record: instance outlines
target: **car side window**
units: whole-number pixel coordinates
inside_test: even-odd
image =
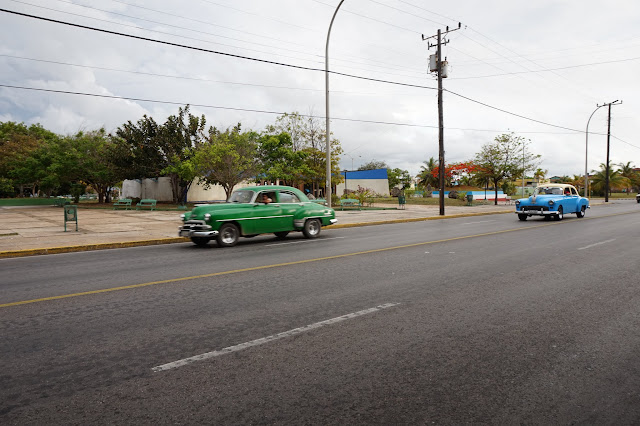
[[[285,192],[280,192],[279,197],[280,195],[280,202],[283,203],[296,203],[300,202],[299,198],[294,194],[293,193]]]
[[[573,196],[577,196],[578,194],[575,188],[571,188],[571,192]]]
[[[268,204],[276,202],[275,192],[261,192],[256,198],[256,202],[261,203]]]

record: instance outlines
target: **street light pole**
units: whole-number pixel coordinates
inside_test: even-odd
[[[586,130],[585,159],[585,173],[584,177],[585,183],[585,191],[584,196],[588,197],[589,192],[588,189],[589,185],[588,174],[588,138],[589,134],[588,130],[590,121],[593,116],[597,110],[605,106],[609,106],[609,133],[610,131],[610,109],[611,105],[619,104],[617,103],[622,101],[617,100],[609,103],[604,103],[601,105],[597,105],[597,107],[592,113],[587,123]],[[608,159],[609,151],[607,146],[607,166],[606,172],[607,174],[606,179],[607,181],[606,185],[605,192],[608,191],[608,167],[609,169]],[[605,198],[608,203],[608,193],[605,193]]]
[[[325,84],[326,88],[325,92],[326,104],[326,186],[325,195],[328,207],[331,207],[331,194],[332,190],[331,185],[331,158],[330,135],[329,86],[329,43],[332,26],[337,13],[344,0],[341,0],[336,9],[332,17],[327,35],[325,54]]]
[[[584,197],[588,197],[589,195],[588,189],[589,185],[588,174],[588,138],[589,134],[588,130],[590,121],[596,111],[602,107],[606,106],[606,104],[601,105],[597,105],[597,107],[592,113],[587,123],[586,128],[586,133],[585,156],[585,168],[584,181],[585,188]]]

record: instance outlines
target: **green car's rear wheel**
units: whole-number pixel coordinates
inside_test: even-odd
[[[305,223],[303,229],[303,233],[305,237],[310,239],[315,238],[320,234],[321,228],[321,222],[317,219],[308,219]]]
[[[231,247],[236,245],[239,239],[240,235],[239,229],[235,224],[231,223],[225,223],[220,227],[218,236],[217,237],[217,242],[219,246],[224,247]]]

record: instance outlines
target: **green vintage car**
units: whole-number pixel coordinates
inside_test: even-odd
[[[226,203],[201,205],[182,215],[183,224],[179,229],[179,236],[190,238],[193,243],[202,246],[207,245],[214,237],[220,247],[230,247],[236,245],[240,237],[253,237],[259,234],[273,233],[279,238],[284,238],[292,231],[301,231],[306,238],[316,238],[320,233],[321,227],[337,223],[333,209],[311,201],[298,189],[286,186],[256,186],[243,188],[234,191]]]

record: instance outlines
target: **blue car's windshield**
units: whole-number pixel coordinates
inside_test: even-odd
[[[254,192],[249,190],[240,190],[232,193],[228,201],[228,202],[233,203],[247,203],[251,202],[252,198],[253,198]]]
[[[534,195],[562,195],[563,193],[562,188],[558,187],[537,187],[535,191]]]

